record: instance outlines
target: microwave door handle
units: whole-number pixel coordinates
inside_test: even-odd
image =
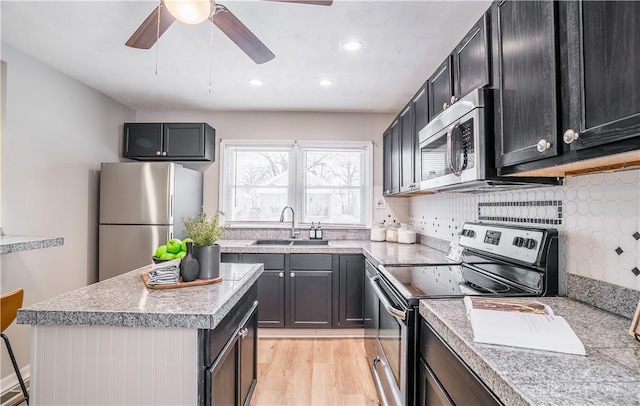
[[[447,146],[448,164],[449,168],[454,175],[460,176],[460,171],[455,168],[453,164],[454,158],[454,152],[452,147],[452,143],[453,132],[460,123],[459,121],[451,125],[447,133]]]
[[[374,291],[382,303],[382,304],[387,312],[398,320],[403,321],[406,319],[406,312],[395,308],[391,304],[382,290],[378,285],[377,280],[379,280],[379,276],[375,276],[370,278],[370,283]]]

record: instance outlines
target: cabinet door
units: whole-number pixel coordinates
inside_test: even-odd
[[[555,24],[557,3],[548,1],[504,1],[492,4],[491,22],[492,26],[494,87],[495,119],[496,151],[497,167],[503,167],[558,155],[558,104]]]
[[[359,327],[364,325],[364,297],[363,299],[365,278],[364,259],[362,255],[339,255],[339,268],[338,323],[339,326],[357,326]]]
[[[166,156],[170,158],[200,158],[205,156],[205,148],[204,123],[166,123],[164,126],[164,139]]]
[[[565,141],[571,150],[579,150],[640,136],[640,22],[640,1],[585,1],[563,3],[567,8],[567,72],[568,82],[566,86],[570,117],[563,127]],[[578,139],[574,135],[575,131],[579,134]]]
[[[391,194],[391,138],[391,127],[384,132],[383,137],[383,195],[386,196]]]
[[[457,98],[462,97],[474,89],[484,87],[490,85],[489,44],[489,15],[487,12],[475,25],[455,49],[453,53],[453,61],[454,93]]]
[[[222,355],[223,357],[213,370],[209,372],[211,375],[211,396],[208,405],[213,406],[223,405],[228,406],[234,406],[238,404],[238,392],[237,388],[238,376],[238,364],[239,344],[236,337],[226,352]]]
[[[290,327],[323,328],[330,328],[332,325],[332,271],[305,271],[291,270],[289,274],[289,297]]]
[[[400,122],[398,118],[392,125],[390,129],[390,190],[390,194],[395,194],[399,193],[400,189]]]
[[[123,132],[123,157],[135,159],[140,158],[152,158],[161,157],[163,149],[162,140],[162,123],[124,123]]]
[[[453,94],[452,83],[451,56],[448,56],[446,60],[439,66],[429,80],[429,120],[430,120],[444,110],[451,102],[451,98]]]
[[[421,156],[419,148],[419,131],[423,129],[429,122],[429,111],[428,88],[428,82],[423,85],[423,86],[417,93],[412,100],[414,137],[415,144],[414,153],[414,169],[415,171],[414,176],[415,182],[421,182]]]
[[[417,189],[414,177],[415,173],[414,160],[415,156],[416,140],[413,123],[413,112],[412,105],[410,102],[401,113],[399,117],[400,123],[400,192],[411,191]]]
[[[259,303],[258,320],[259,327],[285,327],[285,274],[283,270],[270,271],[265,270],[258,279],[258,299]]]
[[[239,368],[239,406],[248,405],[251,399],[257,380],[257,333],[258,321],[255,309],[241,329],[238,345],[239,347],[239,360],[238,364]]]

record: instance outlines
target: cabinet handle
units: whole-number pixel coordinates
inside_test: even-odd
[[[161,152],[160,151],[156,151],[156,156],[161,156]]]
[[[295,272],[291,272],[290,275],[291,278],[294,278],[295,276]]]
[[[541,153],[547,150],[551,147],[551,143],[544,139],[540,139],[537,144],[537,151]]]
[[[167,152],[162,152],[162,156],[166,156],[167,154]]]
[[[279,272],[278,276],[281,278],[285,277],[284,276],[284,272]]]
[[[242,338],[246,338],[246,337],[248,334],[248,328],[242,328],[238,333],[238,335]]]
[[[445,110],[450,106],[446,103],[447,102],[443,103],[443,110]]]
[[[451,104],[453,104],[458,100],[456,96],[452,96],[451,99]]]
[[[577,132],[572,129],[567,129],[563,134],[563,140],[566,144],[570,144],[579,138],[579,133]]]

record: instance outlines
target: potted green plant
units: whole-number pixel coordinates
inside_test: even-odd
[[[220,247],[217,243],[229,226],[220,224],[220,216],[222,213],[218,211],[213,217],[208,218],[204,210],[196,217],[190,217],[183,219],[186,233],[193,241],[193,255],[198,260],[200,268],[198,279],[210,279],[217,278],[220,273]]]

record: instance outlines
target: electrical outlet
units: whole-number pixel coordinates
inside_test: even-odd
[[[385,199],[381,198],[378,198],[375,203],[375,207],[378,209],[386,209],[386,203]]]

